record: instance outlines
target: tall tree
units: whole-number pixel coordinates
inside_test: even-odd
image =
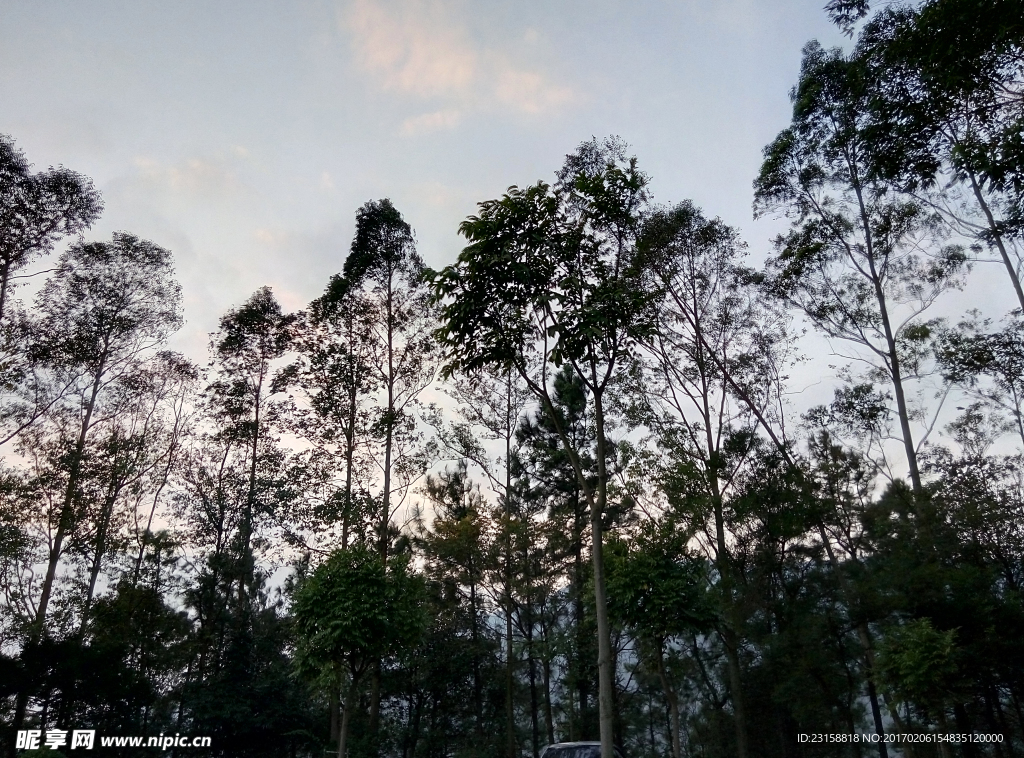
[[[396,556],[386,563],[380,556],[361,546],[335,552],[303,582],[296,593],[294,610],[299,637],[298,662],[301,670],[309,677],[328,681],[334,686],[346,685],[346,694],[337,746],[338,758],[346,758],[349,726],[364,675],[382,658],[394,655],[406,647],[414,645],[422,631],[422,589],[416,577],[411,576],[404,557]]]
[[[609,446],[606,392],[619,374],[637,336],[649,328],[650,278],[634,264],[636,231],[647,200],[647,179],[619,139],[594,140],[567,157],[554,189],[542,182],[524,189],[513,187],[500,199],[480,203],[480,214],[465,220],[459,230],[469,243],[457,262],[434,277],[436,298],[444,301],[440,338],[447,358],[446,373],[473,372],[490,365],[517,370],[544,408],[555,418],[549,383],[550,366],[571,362],[591,394],[595,415],[598,475],[596,484],[586,480],[579,453],[560,429],[560,434],[590,508],[596,612],[598,626],[600,727],[603,758],[612,758],[614,737],[613,659],[607,610],[602,549],[603,516],[607,503]]]
[[[754,287],[751,273],[742,267],[745,249],[736,232],[717,219],[709,220],[690,202],[653,213],[645,224],[640,247],[663,283],[664,295],[658,310],[658,327],[645,342],[646,354],[629,389],[636,420],[651,430],[662,453],[663,482],[673,482],[682,471],[691,471],[711,514],[711,524],[699,524],[707,510],[702,506],[693,509],[691,527],[705,532],[704,543],[720,577],[724,605],[719,629],[727,655],[739,756],[747,755],[746,717],[740,660],[742,622],[739,616],[727,518],[728,500],[746,456],[735,452],[749,447],[749,437],[762,428],[783,447],[787,445],[782,404],[784,372],[790,359],[786,320]]]
[[[1024,124],[1024,5],[1015,0],[931,0],[916,8],[900,6],[882,8],[862,27],[856,53],[866,61],[869,115],[865,144],[872,172],[892,180],[900,189],[920,195],[962,231],[997,251],[1023,310],[1024,292],[1021,283],[1022,254],[1019,245],[1024,227],[1024,148],[1019,137]],[[971,201],[961,203],[956,190],[961,187]]]
[[[137,372],[148,353],[161,345],[181,324],[180,287],[174,278],[170,251],[126,233],[116,233],[110,243],[77,243],[61,256],[57,269],[38,295],[36,307],[40,315],[37,351],[41,360],[55,375],[74,377],[75,392],[59,417],[66,453],[62,458],[62,492],[55,498],[48,514],[49,547],[46,557],[46,570],[29,626],[27,646],[35,645],[45,636],[47,616],[66,542],[80,530],[83,505],[83,473],[86,451],[96,427],[113,422],[115,407],[105,407],[114,385]],[[21,692],[16,706],[15,723],[20,725],[27,702],[27,692]]]
[[[799,83],[793,92],[793,122],[765,150],[765,160],[755,184],[755,210],[758,215],[777,209],[792,219],[791,231],[775,240],[777,255],[768,262],[768,286],[799,309],[825,334],[867,349],[860,359],[871,361],[894,395],[902,445],[914,492],[921,493],[923,487],[913,426],[916,411],[911,406],[907,385],[918,372],[923,345],[931,337],[932,325],[920,318],[944,290],[957,285],[966,260],[963,250],[957,246],[938,247],[926,213],[918,204],[894,196],[891,185],[871,175],[865,138],[869,94],[862,60],[809,43],[805,48]],[[930,251],[927,257],[918,252],[922,247]]]
[[[279,390],[272,378],[273,363],[284,356],[292,341],[295,316],[284,314],[268,286],[258,290],[241,306],[221,318],[219,331],[212,336],[211,346],[216,374],[207,392],[219,424],[218,435],[228,445],[240,448],[247,464],[247,483],[239,527],[239,554],[241,569],[237,591],[239,602],[245,604],[255,569],[252,547],[255,519],[272,511],[274,505],[260,498],[258,475],[261,463],[272,440],[272,424],[279,411],[272,398]]]
[[[390,521],[397,506],[392,499],[397,492],[402,498],[421,469],[417,448],[413,410],[421,393],[435,378],[437,364],[432,348],[435,323],[432,311],[428,306],[429,290],[423,275],[424,265],[415,248],[412,229],[388,199],[367,202],[357,213],[356,231],[350,254],[344,264],[344,278],[362,294],[371,335],[371,364],[382,393],[375,427],[382,449],[378,463],[382,479],[377,528],[379,551],[385,559],[389,551]]]
[[[75,406],[67,409],[80,420],[72,438],[64,493],[55,520],[55,529],[34,620],[36,634],[42,633],[59,561],[69,532],[74,529],[79,502],[83,455],[95,426],[114,420],[103,410],[107,392],[120,380],[137,372],[146,353],[160,346],[181,324],[180,287],[174,279],[170,251],[126,233],[116,233],[111,243],[77,244],[61,257],[58,267],[38,297],[37,308],[41,315],[38,351],[54,372],[74,374],[78,380]]]
[[[289,428],[312,445],[302,458],[303,488],[309,502],[306,516],[297,519],[304,532],[300,538],[309,547],[309,540],[340,542],[340,547],[347,547],[353,535],[363,537],[367,519],[377,519],[366,507],[370,488],[368,450],[371,440],[372,402],[379,380],[373,369],[371,333],[364,297],[345,276],[337,275],[332,277],[324,294],[311,304],[299,327],[295,348],[300,357],[282,376],[300,395],[289,424]]]
[[[63,167],[51,168],[46,171],[33,173],[23,153],[15,147],[13,139],[6,135],[0,135],[0,321],[4,316],[12,277],[35,259],[50,252],[61,237],[78,234],[91,226],[102,212],[102,202],[90,179]]]

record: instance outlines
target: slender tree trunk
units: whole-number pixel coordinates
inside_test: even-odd
[[[339,738],[340,720],[340,698],[337,686],[332,689],[330,696],[330,740],[336,744]]]
[[[105,552],[107,535],[115,503],[123,485],[112,483],[105,499],[97,530],[95,554],[90,571],[90,578],[83,606],[78,634],[80,638],[84,635],[88,621],[88,616],[94,596],[96,585],[100,571],[102,558]]]
[[[536,675],[536,661],[533,651],[533,637],[532,630],[528,625],[527,630],[527,644],[528,676],[530,691],[531,738],[532,758],[539,758],[539,708]]]
[[[599,721],[602,758],[614,758],[613,748],[615,719],[614,708],[614,682],[613,659],[610,636],[611,630],[608,614],[603,553],[603,530],[602,517],[607,503],[607,490],[606,441],[604,431],[603,399],[600,392],[594,392],[595,419],[597,434],[597,448],[598,484],[597,497],[591,509],[592,550],[594,573],[594,585],[598,639]]]
[[[884,331],[890,365],[890,371],[904,445],[912,485],[915,495],[921,495],[923,487],[910,421],[910,414],[904,388],[901,365],[898,353],[895,333],[892,328],[885,296],[880,279],[878,278],[873,259],[869,259],[869,264]],[[915,510],[920,510],[920,504],[915,501]]]
[[[261,406],[265,367],[261,365],[259,379],[255,390],[254,405],[254,423],[247,496],[243,520],[242,547],[243,574],[240,580],[239,593],[240,606],[245,609],[248,605],[248,590],[254,579],[255,569],[252,551],[252,539],[256,493],[256,481],[258,466],[258,455],[261,432]]]
[[[387,359],[388,367],[386,379],[387,389],[385,456],[383,471],[382,511],[381,515],[379,551],[383,559],[387,559],[389,547],[388,542],[388,529],[390,517],[391,472],[395,419],[395,395],[394,391],[396,378],[394,364],[394,322],[392,280],[389,276],[387,300]]]
[[[6,258],[0,266],[0,320],[1,322],[4,314],[11,271],[11,261]]]
[[[505,445],[505,485],[504,489],[505,501],[505,563],[504,567],[505,621],[505,642],[506,662],[505,670],[506,742],[507,758],[516,758],[517,749],[515,735],[514,708],[513,633],[512,546],[511,444],[514,422],[512,418],[512,375],[510,371],[507,378]]]
[[[1002,235],[989,205],[985,198],[974,171],[967,171],[974,195],[985,216],[992,239],[1000,255],[1012,283],[1020,308],[1024,312],[1024,293],[1016,267],[1013,263],[1008,252]]]
[[[745,702],[742,685],[741,666],[739,655],[739,639],[736,631],[739,625],[734,606],[734,579],[730,555],[726,544],[723,499],[719,488],[717,471],[713,465],[709,466],[708,479],[711,487],[716,530],[717,553],[716,562],[725,600],[725,618],[720,633],[726,653],[730,695],[733,705],[737,758],[748,758],[748,745]]]
[[[378,659],[373,665],[371,679],[368,726],[368,730],[372,744],[371,752],[376,755],[377,747],[377,734],[379,727],[380,701],[382,668],[382,661]]]
[[[94,376],[90,397],[87,403],[70,468],[68,481],[58,521],[58,526],[49,555],[47,570],[41,590],[39,603],[30,638],[37,642],[42,634],[58,563],[63,550],[63,542],[72,524],[84,450],[91,427],[92,419],[104,371],[105,355]]]
[[[868,266],[870,282],[873,288],[882,323],[889,363],[889,367],[905,449],[912,486],[916,496],[920,496],[923,489],[911,427],[909,410],[905,395],[901,365],[897,349],[896,338],[890,319],[889,310],[881,276],[878,272],[876,264],[876,253],[870,218],[863,199],[863,191],[859,181],[854,163],[850,161],[852,182],[857,197],[865,243],[865,255]],[[920,515],[920,504],[915,497],[915,511]]]
[[[475,727],[478,737],[482,735],[483,731],[482,679],[480,672],[480,660],[481,652],[479,638],[477,600],[475,579],[471,579],[470,586],[470,596],[472,620],[471,625],[471,631],[473,647],[473,681],[474,715]],[[473,573],[472,558],[470,564],[470,572]]]
[[[344,703],[342,705],[341,719],[338,734],[338,739],[337,743],[338,747],[337,758],[346,758],[347,742],[351,718],[352,713],[356,705],[356,696],[358,679],[353,677],[347,692]]]
[[[357,411],[357,396],[354,372],[350,379],[348,418],[345,433],[346,442],[345,459],[345,499],[342,528],[342,548],[347,549],[349,541],[349,535],[353,504],[354,448]]]
[[[576,691],[578,706],[576,716],[570,723],[570,740],[585,739],[587,735],[583,721],[589,700],[590,683],[583,666],[583,653],[585,646],[584,628],[585,612],[582,595],[583,589],[583,542],[584,524],[580,509],[579,493],[575,491],[573,504],[574,510],[574,562],[573,585],[573,601],[575,636],[575,651],[572,663],[575,674]]]
[[[655,640],[657,651],[657,672],[669,710],[671,732],[672,758],[682,758],[681,747],[681,723],[677,696],[674,688],[670,685],[665,668],[663,650],[664,640]]]
[[[543,636],[544,654],[542,658],[543,668],[545,731],[548,744],[553,744],[555,740],[554,733],[554,722],[551,691],[551,677],[552,679],[550,648],[550,642],[548,638],[549,630],[542,613],[541,627]]]

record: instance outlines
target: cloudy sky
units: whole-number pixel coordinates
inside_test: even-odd
[[[669,2],[434,0],[298,0],[277,2],[0,0],[0,132],[10,134],[38,168],[60,163],[92,176],[105,197],[106,211],[91,237],[126,229],[173,250],[184,289],[188,323],[177,345],[198,358],[219,314],[268,283],[287,307],[298,308],[320,293],[329,275],[339,270],[352,237],[354,212],[367,199],[389,196],[416,230],[420,249],[430,266],[446,265],[459,253],[458,224],[481,200],[497,196],[510,185],[551,178],[565,154],[591,135],[619,134],[631,144],[662,203],[691,198],[708,212],[742,228],[755,254],[765,251],[773,224],[751,220],[751,186],[762,148],[789,119],[788,91],[796,79],[801,47],[808,39],[842,42],[821,11],[823,0],[676,0]]]
[[[660,203],[689,199],[741,229],[755,261],[765,255],[781,221],[751,219],[752,181],[759,167],[761,150],[790,120],[789,90],[797,79],[801,48],[809,39],[848,45],[821,11],[825,0],[679,0],[660,2],[593,0],[314,0],[270,1],[0,0],[0,133],[11,134],[37,168],[60,163],[92,176],[105,197],[106,213],[89,236],[102,237],[123,228],[173,250],[185,294],[187,323],[173,344],[200,362],[219,315],[268,283],[286,307],[298,309],[320,294],[330,274],[340,270],[353,234],[355,209],[370,198],[390,197],[416,230],[421,254],[435,268],[453,261],[461,247],[456,229],[479,201],[498,196],[510,185],[551,178],[567,153],[589,136],[620,135],[632,145]],[[1013,307],[1012,292],[999,265],[978,266],[966,291],[947,296],[941,309],[954,318],[978,303],[998,317]],[[797,408],[824,401],[831,395],[830,346],[808,336],[801,349],[812,358],[792,375]]]

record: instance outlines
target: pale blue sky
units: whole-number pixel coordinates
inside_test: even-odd
[[[738,0],[669,2],[434,0],[301,0],[294,2],[51,0],[0,0],[0,132],[9,133],[39,168],[58,162],[91,175],[105,196],[106,212],[90,237],[108,237],[113,230],[126,229],[172,249],[185,294],[187,324],[173,344],[204,363],[207,337],[221,314],[263,284],[271,285],[286,308],[299,308],[321,293],[329,275],[340,270],[351,239],[355,209],[368,199],[389,196],[416,230],[420,250],[430,266],[449,264],[461,248],[456,228],[481,200],[498,196],[507,186],[551,178],[566,153],[591,135],[618,134],[630,142],[661,203],[689,199],[741,229],[756,261],[767,252],[780,221],[751,219],[752,184],[764,145],[790,120],[788,92],[797,78],[801,46],[814,37],[826,44],[847,44],[822,13],[823,0]],[[976,303],[998,317],[1013,307],[1012,293],[998,266],[981,266],[965,292],[948,295],[943,310],[955,317]],[[793,375],[798,407],[826,400],[831,393],[828,345],[811,339],[802,348],[814,358]]]
[[[841,42],[821,12],[822,0],[726,0],[719,2],[643,2],[404,0],[193,2],[0,0],[0,131],[10,134],[38,167],[61,163],[92,176],[104,195],[107,210],[91,237],[127,229],[174,250],[186,297],[188,325],[177,342],[197,358],[219,314],[262,284],[271,284],[287,307],[299,307],[320,293],[329,274],[339,270],[351,238],[355,208],[370,198],[390,196],[416,230],[421,252],[431,266],[449,263],[461,248],[456,225],[482,201],[511,186],[551,178],[565,154],[590,135],[618,134],[631,143],[661,202],[691,198],[712,214],[742,228],[754,251],[765,250],[772,225],[751,222],[751,186],[762,148],[789,119],[788,91],[796,79],[801,46],[810,38]]]

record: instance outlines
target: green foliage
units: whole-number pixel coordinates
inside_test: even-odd
[[[302,583],[295,595],[294,610],[296,629],[299,636],[298,663],[300,670],[313,680],[327,675],[338,676],[344,671],[358,680],[374,661],[398,654],[404,647],[414,645],[422,631],[422,590],[418,579],[410,574],[404,558],[394,558],[387,564],[375,553],[361,546],[336,551]]]
[[[879,652],[879,669],[895,693],[901,700],[917,703],[927,708],[940,709],[953,694],[952,681],[957,673],[956,652],[956,630],[941,631],[935,629],[929,619],[923,618],[910,621],[889,631]]]
[[[608,543],[608,589],[611,600],[609,608],[611,614],[638,634],[659,641],[692,631],[706,631],[714,618],[712,603],[707,596],[708,568],[705,561],[690,553],[685,544],[685,533],[677,531],[670,526],[649,525],[628,542],[620,538]]]

